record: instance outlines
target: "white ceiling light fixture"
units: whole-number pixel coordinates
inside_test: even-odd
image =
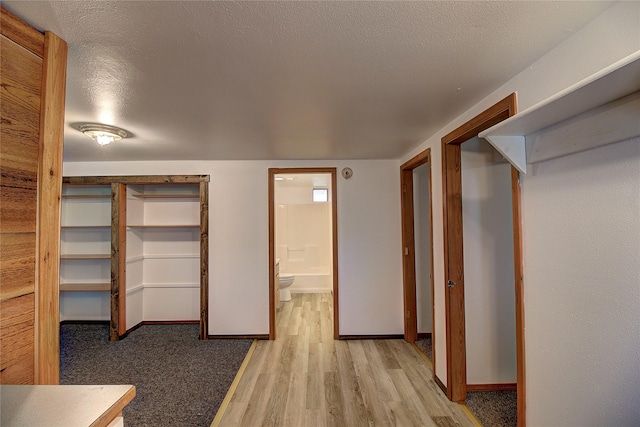
[[[79,125],[79,130],[96,141],[96,142],[102,146],[106,145],[112,142],[126,138],[131,135],[126,131],[120,128],[113,126],[94,123],[88,123]]]

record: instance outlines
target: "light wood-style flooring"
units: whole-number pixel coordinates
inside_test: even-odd
[[[241,426],[245,427],[276,426],[304,427],[309,426],[475,426],[460,405],[450,402],[433,381],[431,369],[412,346],[402,340],[361,340],[335,341],[332,335],[332,303],[330,294],[294,294],[291,302],[280,303],[277,313],[277,339],[273,341],[259,341],[233,396],[220,421],[220,426]]]

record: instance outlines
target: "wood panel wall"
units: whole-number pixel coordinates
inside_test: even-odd
[[[61,190],[62,144],[66,59],[67,50],[66,43],[51,33],[41,34],[3,8],[0,8],[0,84],[1,140],[0,151],[0,384],[56,384],[59,380],[58,278],[60,194]]]

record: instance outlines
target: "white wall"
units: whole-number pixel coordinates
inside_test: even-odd
[[[353,168],[354,176],[346,181],[339,176],[337,186],[338,222],[339,299],[340,335],[403,334],[399,170],[396,160],[376,160],[372,161],[226,161],[156,162],[102,162],[64,163],[65,176],[165,174],[209,174],[211,178],[210,187],[210,290],[210,312],[209,333],[213,335],[232,334],[268,334],[268,167],[336,167],[338,171],[347,166]]]
[[[564,284],[559,282],[543,283],[535,275],[531,278],[532,268],[541,268],[539,261],[555,262],[551,256],[542,254],[539,260],[531,257],[532,243],[527,240],[534,231],[531,225],[536,224],[535,233],[541,233],[541,239],[551,244],[558,238],[545,231],[547,216],[540,211],[529,211],[529,194],[542,175],[529,174],[522,178],[523,211],[523,225],[527,230],[524,236],[525,290],[525,324],[527,395],[527,422],[529,426],[554,425],[596,425],[600,420],[593,414],[599,410],[608,415],[617,416],[609,403],[613,400],[625,405],[625,413],[636,411],[640,380],[638,380],[638,342],[631,344],[635,349],[629,357],[635,357],[635,373],[632,368],[614,367],[616,360],[610,357],[611,349],[599,340],[592,345],[587,356],[570,369],[553,378],[544,373],[551,352],[561,366],[573,360],[574,349],[572,340],[561,341],[566,332],[559,328],[566,323],[571,324],[575,335],[589,334],[594,341],[611,332],[607,325],[597,322],[572,322],[573,317],[583,310],[590,310],[596,299],[605,303],[598,311],[618,311],[616,305],[594,293],[593,282]],[[442,189],[441,171],[441,138],[512,92],[518,91],[518,110],[524,110],[640,49],[640,2],[619,2],[498,89],[397,161],[401,164],[427,148],[431,148],[433,189]],[[435,337],[436,375],[446,386],[446,353],[444,329],[444,279],[442,249],[442,191],[434,191],[432,201],[434,216]],[[561,312],[554,312],[545,322],[555,325],[542,332],[532,325],[546,315],[548,303],[554,304],[553,296],[549,297],[545,291],[552,286],[571,286],[581,296],[574,305]],[[611,267],[596,263],[603,247],[579,248],[587,253],[576,262],[585,271],[609,271]],[[615,277],[635,277],[633,287],[626,281],[625,295],[637,303],[638,277],[637,262],[620,266]],[[634,315],[625,310],[618,319],[625,321],[617,326],[637,335],[637,309]],[[638,215],[632,206],[624,205],[618,206],[599,206],[607,213],[622,208],[629,220],[638,224]],[[623,185],[629,198],[637,197],[638,178]],[[589,397],[575,406],[563,404],[568,395]],[[586,420],[583,411],[587,405],[594,420]],[[608,191],[609,186],[598,186],[593,183],[596,191]],[[553,194],[557,189],[547,186],[545,194]],[[589,396],[585,396],[583,389],[596,389]],[[620,248],[607,247],[617,254],[622,254]],[[565,187],[563,194],[571,198],[570,189]],[[619,145],[600,150],[620,150]],[[557,347],[549,348],[549,342],[559,343]],[[640,421],[638,415],[633,415],[636,426]],[[629,190],[629,184],[635,185],[635,193]],[[598,149],[585,156],[596,156]],[[555,387],[563,382],[562,391]],[[612,386],[618,382],[626,387]],[[581,228],[587,234],[591,229]],[[567,275],[573,269],[567,266]],[[622,346],[630,346],[627,340]],[[635,390],[629,394],[629,387]]]
[[[432,333],[432,312],[431,285],[430,272],[431,274],[431,254],[429,220],[429,173],[429,164],[423,164],[413,170],[414,228],[415,243],[416,279],[417,321],[418,333]]]
[[[525,261],[525,282],[527,358],[527,394],[530,425],[551,425],[565,419],[564,425],[587,426],[623,426],[640,425],[640,408],[637,403],[640,392],[640,139],[621,143],[530,166],[523,190]]]
[[[465,319],[467,359],[467,384],[516,383],[515,303],[512,206],[511,189],[511,167],[487,141],[474,138],[462,144],[461,151],[462,198],[464,257]]]

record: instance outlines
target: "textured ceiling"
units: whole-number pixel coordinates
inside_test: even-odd
[[[526,67],[609,7],[612,2],[461,2],[453,1],[391,2],[103,1],[1,2],[4,6],[38,28],[52,31],[67,41],[69,48],[64,159],[70,161],[193,159],[371,159],[400,157]],[[72,127],[77,122],[99,122],[124,127],[135,136],[102,148]]]

